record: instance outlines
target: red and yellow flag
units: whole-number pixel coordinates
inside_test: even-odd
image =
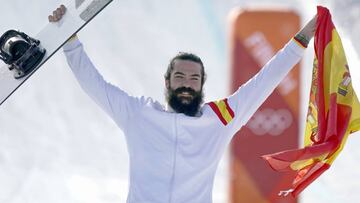
[[[329,9],[319,6],[317,8],[317,23],[314,43],[315,45],[315,54],[309,104],[307,113],[304,144],[304,148],[295,150],[291,150],[263,156],[273,169],[279,171],[283,171],[290,170],[297,171],[297,175],[293,182],[293,188],[289,190],[280,192],[279,195],[286,195],[290,193],[295,197],[326,170],[327,170],[343,148],[347,139],[348,135],[360,129],[360,105],[357,97],[353,89],[349,70],[341,40],[330,17]]]

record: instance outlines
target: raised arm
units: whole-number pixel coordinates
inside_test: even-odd
[[[288,42],[259,72],[247,82],[240,87],[235,93],[228,98],[228,103],[233,110],[235,115],[231,128],[235,131],[239,130],[242,126],[246,124],[247,122],[260,106],[279,84],[293,67],[300,61],[309,42],[313,38],[316,27],[316,15],[297,33],[295,37]]]
[[[126,126],[126,122],[130,120],[131,115],[134,115],[134,112],[140,108],[140,103],[141,99],[132,97],[117,87],[105,81],[103,77],[99,73],[87,55],[82,44],[75,34],[64,46],[63,49],[68,63],[77,80],[84,91],[109,115],[113,118],[113,119],[122,129]],[[66,12],[66,7],[62,5],[54,11],[53,14],[48,17],[49,22],[56,23],[59,21]]]

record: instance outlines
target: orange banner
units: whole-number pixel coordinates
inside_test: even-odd
[[[300,84],[299,75],[299,65],[297,65],[286,77],[274,92],[263,104],[249,121],[234,138],[231,145],[231,159],[230,163],[231,175],[231,202],[237,203],[242,202],[269,202],[273,203],[280,202],[284,202],[284,199],[279,199],[278,194],[279,190],[290,186],[296,173],[279,174],[273,171],[259,158],[261,155],[291,148],[298,147],[298,140],[299,128],[298,124],[299,110],[299,90]],[[237,90],[240,85],[244,83],[257,73],[265,63],[293,37],[300,28],[300,20],[298,15],[294,12],[281,10],[238,10],[232,13],[231,48],[230,52],[231,56],[232,78],[232,91]],[[288,197],[285,201],[289,203],[297,202],[296,198]]]

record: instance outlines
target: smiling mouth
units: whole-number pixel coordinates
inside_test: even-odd
[[[183,93],[179,93],[178,96],[192,98],[193,96],[188,92],[181,92]]]

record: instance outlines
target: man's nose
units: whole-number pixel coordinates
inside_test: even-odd
[[[182,84],[182,86],[187,88],[191,88],[191,86],[190,81],[189,81],[185,79]]]

